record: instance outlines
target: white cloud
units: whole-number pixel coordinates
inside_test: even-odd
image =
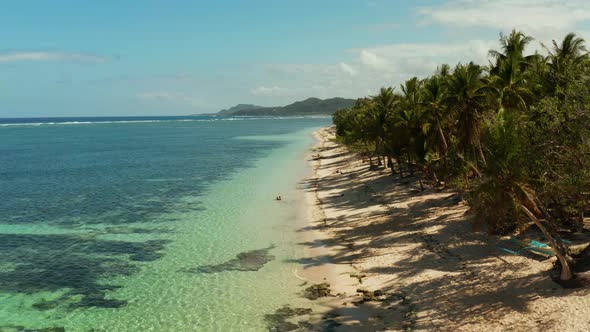
[[[249,91],[253,96],[265,97],[265,99],[273,102],[282,100],[291,101],[312,96],[323,98],[327,98],[337,96],[345,96],[357,97],[359,91],[351,91],[349,88],[357,82],[364,82],[363,73],[360,62],[353,63],[342,61],[334,64],[269,64],[263,65],[262,77],[257,85]]]
[[[375,92],[382,86],[396,86],[413,76],[424,77],[433,73],[440,64],[447,63],[454,65],[460,62],[466,62],[474,60],[487,65],[487,54],[490,48],[495,45],[496,41],[470,41],[472,42],[446,44],[438,43],[412,44],[392,44],[351,50],[354,58],[334,64],[275,64],[263,65],[268,69],[263,82],[250,90],[251,95],[262,98],[276,104],[288,102],[313,96],[321,98],[327,98],[337,96],[356,98],[366,94],[370,91]]]
[[[356,98],[365,94],[369,91],[374,94],[381,86],[397,86],[413,76],[424,77],[432,74],[442,63],[447,63],[453,66],[460,62],[474,61],[483,65],[487,64],[487,56],[489,49],[497,46],[497,41],[472,40],[472,41],[449,43],[402,43],[350,50],[355,58],[335,64],[276,64],[264,65],[267,69],[267,74],[263,83],[250,90],[251,95],[271,101],[291,101],[312,96],[323,98],[338,96]]]
[[[343,72],[349,74],[350,76],[354,76],[357,74],[357,70],[353,67],[344,62],[340,62],[338,65]]]
[[[451,43],[393,44],[353,50],[358,53],[360,62],[371,69],[375,69],[386,72],[406,76],[412,76],[417,75],[421,76],[431,74],[440,64],[447,63],[451,65],[455,65],[459,62],[466,62],[473,61],[480,64],[487,64],[487,55],[489,50],[497,45],[497,41],[472,40],[458,43]]]
[[[290,90],[285,88],[283,88],[276,86],[269,87],[263,86],[259,86],[251,90],[251,94],[255,95],[256,96],[287,96],[291,94]]]
[[[590,0],[444,0],[443,4],[417,8],[418,31],[409,34],[418,36],[416,43],[395,43],[350,49],[332,64],[278,64],[264,65],[262,76],[255,88],[250,90],[251,94],[265,101],[282,103],[311,96],[324,97],[340,96],[353,98],[377,92],[380,86],[397,86],[414,75],[422,78],[433,74],[437,67],[444,63],[451,65],[472,61],[484,65],[488,64],[488,53],[490,49],[499,49],[498,32],[509,33],[514,27],[536,38],[527,51],[531,53],[537,50],[543,52],[539,42],[550,45],[552,39],[561,40],[568,31],[578,32],[581,37],[590,37],[587,25],[590,21]],[[369,29],[376,32],[398,28],[397,23],[377,23],[372,25],[359,25],[355,28]]]
[[[391,69],[389,64],[387,60],[378,55],[374,52],[370,50],[365,49],[360,51],[360,60],[362,64],[370,68],[378,70],[386,70]]]
[[[449,26],[462,27],[482,27],[498,29],[508,31],[514,28],[522,30],[529,34],[533,34],[542,39],[552,36],[557,32],[561,34],[575,30],[576,26],[582,22],[590,20],[590,2],[586,0],[570,0],[566,1],[560,0],[452,0],[440,6],[423,7],[418,9],[418,13],[426,16],[426,23],[436,23]]]
[[[295,82],[291,82],[291,86],[287,87],[270,86],[272,87],[258,86],[250,91],[253,96],[261,98],[259,104],[268,104],[275,105],[284,104],[311,97],[328,98],[339,96],[344,97],[351,97],[355,98],[359,95],[358,91],[351,91],[348,89],[353,81],[344,79],[323,80],[318,78],[315,75],[301,78],[304,82],[309,80],[309,84],[301,84],[300,81]],[[349,74],[340,73],[341,77]]]
[[[0,52],[0,63],[32,61],[61,61],[68,62],[91,63],[102,63],[111,59],[103,56],[81,53],[54,52],[40,51],[14,51],[12,52]]]

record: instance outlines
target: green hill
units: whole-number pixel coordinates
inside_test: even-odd
[[[263,107],[254,105],[240,104],[226,110],[219,111],[216,115],[221,116],[284,116],[307,115],[330,115],[340,109],[352,107],[356,100],[352,99],[338,98],[333,98],[324,100],[316,98],[308,98],[308,99],[290,104],[285,106],[273,107]]]
[[[219,111],[219,112],[215,114],[221,116],[231,115],[235,113],[236,112],[244,110],[252,110],[261,108],[263,107],[251,104],[239,104],[237,105],[232,107],[228,109],[226,109]]]

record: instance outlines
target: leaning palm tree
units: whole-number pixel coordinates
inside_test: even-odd
[[[477,217],[476,220],[486,223],[492,232],[507,228],[511,228],[527,221],[532,221],[548,240],[561,265],[562,269],[560,278],[567,281],[573,277],[569,264],[568,250],[557,233],[552,231],[546,223],[551,219],[534,190],[528,183],[532,182],[526,166],[526,159],[524,151],[527,147],[527,138],[523,133],[521,114],[501,110],[483,135],[486,143],[487,164],[472,189],[469,201]]]

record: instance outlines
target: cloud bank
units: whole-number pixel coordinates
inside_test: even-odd
[[[55,52],[43,51],[11,51],[9,52],[0,52],[0,63],[23,62],[64,62],[87,63],[103,63],[110,60],[112,58],[92,54],[82,53]]]
[[[590,20],[590,2],[585,0],[457,0],[452,0],[438,6],[417,8],[418,13],[423,16],[423,23],[463,28],[470,27],[480,27],[506,31],[516,28],[541,39],[555,38],[569,32],[576,30],[579,24]]]
[[[449,0],[441,4],[414,8],[417,19],[412,25],[402,27],[396,23],[376,24],[370,26],[375,34],[382,29],[393,30],[398,27],[399,34],[407,34],[406,29],[414,29],[426,41],[413,43],[394,43],[343,50],[341,60],[333,64],[275,64],[265,65],[267,80],[258,83],[257,87],[250,90],[251,95],[262,98],[293,97],[303,98],[309,95],[355,97],[374,93],[382,86],[397,86],[413,76],[424,77],[430,75],[443,63],[454,65],[471,61],[484,65],[488,64],[488,50],[499,48],[498,32],[509,33],[514,27],[536,38],[527,52],[543,51],[540,42],[550,46],[552,39],[560,40],[569,32],[573,31],[584,37],[590,37],[590,32],[583,27],[590,22],[590,0]],[[429,42],[429,34],[439,36]],[[473,39],[475,33],[479,39]]]

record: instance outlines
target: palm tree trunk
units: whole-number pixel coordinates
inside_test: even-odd
[[[381,143],[379,139],[378,139],[376,143],[375,150],[376,156],[377,154],[377,166],[382,166],[382,162],[380,153],[381,149]]]
[[[560,276],[560,280],[564,281],[571,280],[573,276],[571,269],[569,265],[569,262],[563,249],[565,247],[563,243],[557,243],[554,238],[547,229],[537,217],[526,207],[522,204],[520,204],[520,207],[524,212],[535,224],[541,231],[548,240],[551,247],[555,252],[557,257],[561,264],[562,269]],[[561,242],[560,238],[558,241]]]
[[[443,165],[446,170],[448,167],[448,145],[446,137],[442,129],[442,127],[440,123],[440,119],[436,116],[437,125],[442,145],[442,153]]]
[[[440,185],[440,181],[437,176],[435,171],[433,170],[429,171],[432,173],[432,177],[434,181],[437,186]]]
[[[390,169],[391,169],[391,173],[392,175],[396,174],[395,167],[391,156],[389,154],[387,157],[387,164]]]
[[[438,117],[436,117],[438,131],[440,136],[443,149],[443,155],[446,157],[448,150],[448,146],[447,141],[441,126],[440,121]]]
[[[403,174],[402,163],[399,156],[397,156],[396,159],[396,161],[398,165],[400,176],[400,178],[403,178],[404,176]]]
[[[408,152],[407,156],[408,160],[408,164],[410,175],[411,176],[415,175],[414,174],[414,170],[412,166],[412,162],[410,154]]]
[[[482,161],[484,167],[488,166],[487,165],[486,159],[484,155],[482,147],[481,142],[478,142],[478,144],[479,154]]]

